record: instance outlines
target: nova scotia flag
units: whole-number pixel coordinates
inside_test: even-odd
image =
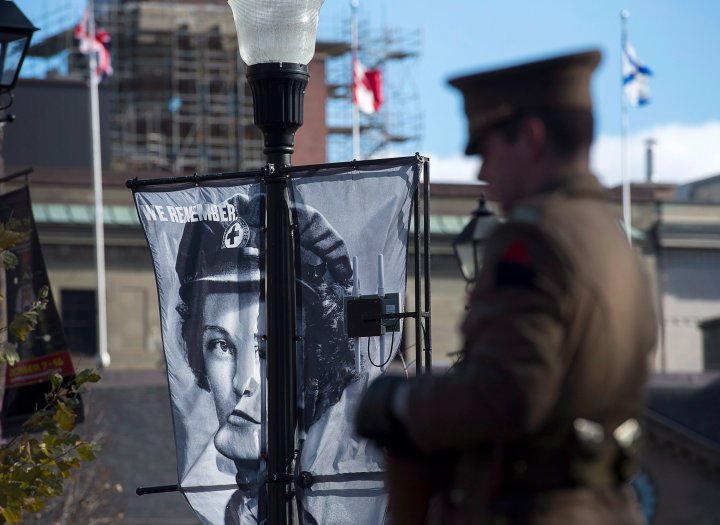
[[[649,79],[652,74],[651,70],[638,59],[633,46],[627,41],[623,47],[622,64],[623,82],[625,94],[632,105],[637,107],[648,104],[650,100]]]

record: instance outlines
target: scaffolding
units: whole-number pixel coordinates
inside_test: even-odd
[[[225,0],[208,0],[204,2],[160,0],[95,0],[95,16],[98,28],[105,28],[112,38],[113,75],[104,84],[109,95],[112,120],[111,131],[111,167],[121,171],[166,171],[174,173],[208,173],[256,169],[264,164],[261,133],[253,124],[252,96],[245,77],[245,66],[238,53],[235,27]],[[85,80],[87,76],[87,57],[80,54],[72,40],[73,26],[79,19],[33,46],[30,54],[40,60],[37,70],[42,70],[41,59],[50,64],[63,56],[67,64],[66,70],[49,71],[46,65],[45,76],[58,75]],[[56,10],[47,9],[46,17],[51,18],[69,10],[59,3]]]
[[[422,42],[422,31],[371,27],[362,19],[359,23],[359,40],[358,59],[368,68],[382,70],[384,101],[378,112],[370,115],[360,113],[360,150],[362,158],[376,158],[411,154],[418,150],[422,134],[423,119],[419,101],[417,74],[417,62]],[[352,158],[352,61],[350,42],[347,40],[347,52],[328,59],[326,72],[328,95],[327,110],[328,132],[328,161],[339,162]],[[341,40],[349,38],[351,21],[347,20],[329,30],[329,38]]]
[[[234,23],[225,0],[95,0],[95,16],[98,26],[106,29],[111,36],[114,74],[103,84],[110,97],[111,127],[111,167],[119,171],[165,171],[173,173],[211,173],[256,169],[264,164],[262,135],[253,122],[252,97],[238,50]],[[384,29],[375,31],[361,24],[359,58],[367,67],[380,67],[383,71],[385,103],[378,113],[361,117],[361,149],[363,158],[414,153],[419,143],[422,121],[416,88],[414,63],[420,44],[419,33]],[[333,42],[318,43],[318,53],[325,62],[326,84],[327,162],[350,160],[352,153],[352,67],[348,22],[326,37]],[[67,58],[67,71],[59,73],[80,79],[87,78],[87,57],[80,54],[72,39],[73,25],[79,20],[70,20],[63,30],[33,46],[31,53],[38,57],[64,54]],[[48,17],[68,12],[61,0],[56,11],[48,10]]]
[[[225,3],[207,4],[155,2],[116,2],[97,4],[97,17],[113,37],[115,72],[111,87],[113,168],[121,170],[163,170],[175,173],[199,172],[204,173],[256,169],[264,163],[261,134],[253,126],[251,96],[244,72],[245,66],[238,54],[235,28]]]

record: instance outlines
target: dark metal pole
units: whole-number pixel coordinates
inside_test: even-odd
[[[285,174],[276,172],[276,168],[290,165],[294,146],[294,133],[303,123],[303,97],[309,76],[305,65],[273,63],[248,66],[248,76],[253,95],[255,124],[262,130],[264,137],[264,149],[268,162],[265,175],[266,189],[266,298],[268,413],[268,452],[267,516],[269,525],[285,525],[295,523],[293,500],[294,489],[292,481],[297,424],[295,336],[295,278],[294,247]]]
[[[424,299],[424,313],[427,314],[424,320],[426,329],[424,334],[425,338],[425,343],[424,347],[425,355],[425,373],[431,373],[432,365],[432,357],[431,304],[431,282],[430,277],[431,267],[429,209],[430,177],[430,159],[425,159],[423,174],[423,197],[424,243],[423,250],[425,298]]]
[[[420,377],[423,373],[423,352],[422,354],[423,341],[421,336],[422,332],[421,289],[421,267],[420,263],[421,259],[420,230],[421,226],[419,208],[419,183],[415,189],[413,201],[414,243],[414,280],[415,318],[415,375]]]
[[[268,430],[268,523],[273,525],[293,523],[291,474],[293,470],[296,425],[297,421],[295,393],[295,299],[294,254],[287,194],[287,186],[284,177],[268,173],[267,184],[266,282],[267,334]],[[290,155],[268,155],[270,173],[273,165],[286,165],[290,163]]]

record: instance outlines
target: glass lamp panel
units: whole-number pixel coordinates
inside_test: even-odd
[[[490,237],[492,233],[500,223],[499,219],[493,214],[478,217],[475,226],[472,238],[483,243]]]
[[[476,272],[475,263],[475,250],[472,242],[466,243],[459,243],[455,245],[456,255],[459,262],[461,271],[465,280],[469,282],[474,280]]]
[[[325,0],[228,0],[235,21],[241,58],[248,65],[263,63],[285,62],[307,65],[314,56],[319,10]]]
[[[0,50],[0,57],[4,57],[2,64],[2,70],[0,78],[0,86],[5,87],[11,87],[15,82],[19,69],[20,63],[23,57],[23,52],[29,37],[22,37],[22,38],[5,42],[0,45],[7,49]]]
[[[484,262],[485,242],[474,242],[475,266],[475,273],[476,273],[475,277],[479,274]]]

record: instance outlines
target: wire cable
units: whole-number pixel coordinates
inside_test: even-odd
[[[382,368],[386,366],[390,361],[393,355],[394,339],[395,332],[402,318],[398,317],[395,321],[393,328],[391,340],[391,347],[387,357],[383,363],[379,365],[373,361],[370,350],[370,342],[372,338],[368,336],[367,353],[368,359],[370,363],[374,366],[378,368]],[[379,337],[384,337],[384,335],[380,335]]]

